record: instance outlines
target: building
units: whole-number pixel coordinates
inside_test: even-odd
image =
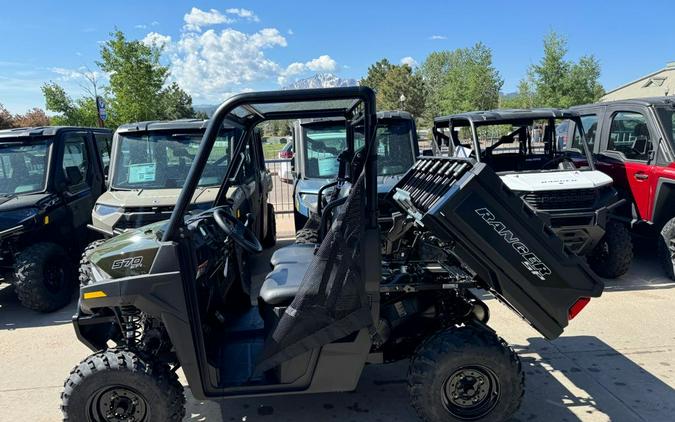
[[[621,100],[626,99],[675,95],[675,62],[669,62],[664,68],[623,85],[608,92],[602,97],[600,101],[604,101]]]

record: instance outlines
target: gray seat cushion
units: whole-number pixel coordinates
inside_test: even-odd
[[[284,305],[286,306],[290,304],[298,291],[309,263],[282,263],[275,266],[274,270],[268,274],[260,289],[259,297],[266,304],[277,306]]]
[[[308,265],[314,255],[314,251],[316,246],[315,244],[290,244],[275,251],[270,260],[271,265],[275,267],[280,264],[297,263],[304,263]]]

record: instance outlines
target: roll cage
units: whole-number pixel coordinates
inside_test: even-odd
[[[363,119],[366,146],[368,153],[365,166],[366,222],[368,228],[377,227],[377,176],[376,149],[371,145],[375,142],[376,112],[374,91],[366,87],[345,87],[337,88],[313,89],[243,93],[230,98],[218,107],[208,124],[196,156],[163,236],[162,241],[176,241],[180,237],[179,230],[184,225],[184,218],[218,133],[225,120],[243,129],[243,135],[235,141],[232,150],[232,157],[238,157],[245,146],[245,141],[255,127],[263,121],[332,117],[344,117],[348,122]],[[234,158],[229,165],[223,182],[214,205],[222,204],[230,181],[237,168]]]
[[[588,147],[582,122],[579,114],[573,111],[554,109],[542,109],[524,110],[515,109],[511,110],[499,110],[470,112],[434,118],[433,137],[437,148],[446,145],[450,148],[462,145],[455,130],[459,128],[469,128],[471,135],[471,147],[476,153],[474,158],[479,162],[484,161],[483,153],[500,145],[501,141],[487,148],[481,147],[478,131],[479,127],[496,125],[531,126],[535,121],[546,120],[551,129],[544,134],[545,146],[545,154],[554,154],[557,150],[555,139],[555,121],[568,119],[574,122],[579,131],[581,142],[584,148],[582,152],[587,158],[589,169],[594,170],[594,164],[592,158],[592,152]],[[527,151],[531,151],[531,138],[527,135],[527,144],[523,152],[523,146],[518,146],[521,153],[527,154]],[[443,129],[448,129],[448,134],[443,133]],[[515,135],[514,131],[507,136]]]

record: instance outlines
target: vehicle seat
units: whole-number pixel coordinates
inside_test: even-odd
[[[303,244],[292,244],[281,248],[274,252],[270,260],[271,267],[275,267],[280,264],[302,263],[308,265],[314,255],[314,252],[317,245],[309,243]]]
[[[302,281],[308,266],[309,262],[300,263],[299,261],[292,263],[283,263],[276,265],[272,271],[267,276],[261,287],[259,294],[259,300],[268,305],[277,306],[287,306],[292,302],[299,290]]]

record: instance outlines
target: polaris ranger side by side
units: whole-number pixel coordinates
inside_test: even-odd
[[[386,237],[392,253],[382,254],[383,241],[378,220],[376,114],[375,93],[367,87],[244,93],[230,98],[217,109],[207,128],[170,220],[126,232],[98,246],[91,254],[92,281],[81,287],[78,311],[73,321],[78,338],[95,352],[74,368],[63,386],[62,409],[66,421],[180,421],[185,413],[183,392],[174,370],[182,368],[194,397],[213,399],[228,397],[354,391],[365,364],[410,359],[408,382],[412,404],[422,419],[427,422],[505,420],[517,410],[523,393],[523,370],[516,353],[487,326],[489,310],[468,288],[484,288],[513,308],[546,337],[555,339],[592,298],[601,295],[603,284],[579,257],[567,252],[559,238],[483,163],[457,158],[421,158],[392,189],[390,198],[397,206],[395,236]],[[245,133],[233,143],[233,157],[245,148],[244,138],[265,120],[343,117],[350,137],[352,125],[363,124],[365,149],[351,161],[350,194],[326,205],[335,211],[333,221],[319,248],[291,245],[293,259],[275,263],[257,293],[254,306],[235,276],[230,257],[235,244],[253,253],[262,249],[255,234],[234,216],[225,194],[242,167],[231,161],[212,208],[195,215],[187,213],[226,117]]]
[[[579,106],[571,109],[581,115],[584,127],[588,127],[589,143],[595,155],[598,169],[612,177],[621,196],[629,202],[621,211],[623,215],[637,231],[657,239],[659,258],[667,275],[675,281],[675,97],[656,97],[617,101]],[[570,137],[578,135],[570,128]]]
[[[104,166],[109,157],[108,145],[112,134],[109,130],[71,127],[38,127],[0,130],[0,260],[1,278],[13,285],[20,301],[25,307],[42,312],[53,311],[66,305],[72,298],[77,285],[76,261],[70,257],[79,255],[89,238],[86,227],[90,220],[94,202],[104,189]]]
[[[586,256],[590,265],[598,275],[609,278],[619,277],[629,269],[632,258],[632,243],[627,224],[616,213],[625,201],[620,199],[610,177],[596,169],[591,152],[583,135],[583,128],[576,113],[552,109],[533,110],[502,110],[474,112],[435,118],[434,134],[436,142],[451,145],[452,155],[470,157],[491,167],[511,190],[521,197],[529,207],[549,224],[570,250],[579,255]],[[559,135],[558,126],[568,126],[570,121],[577,122],[582,134],[574,143],[564,144],[564,138]]]
[[[353,156],[356,151],[364,147],[362,129],[355,127],[354,142],[348,146],[345,121],[341,118],[316,118],[295,121],[294,126],[295,153],[294,158],[295,178],[293,198],[295,227],[297,231],[303,228],[312,214],[317,214],[317,205],[319,196],[330,196],[335,179],[339,177],[339,162]],[[385,196],[393,186],[414,163],[419,153],[419,149],[415,121],[409,113],[400,111],[382,111],[377,113],[378,123],[377,127],[378,149],[378,191]]]
[[[109,237],[128,229],[142,226],[169,218],[185,180],[207,124],[206,120],[185,119],[173,121],[155,121],[126,124],[118,128],[113,139],[109,187],[98,199],[92,213],[93,222],[91,228]],[[265,166],[258,132],[248,134],[247,147],[240,153],[244,155],[243,167],[238,180],[231,184],[227,195],[242,217],[251,214],[250,227],[266,245],[273,245],[276,234],[274,210],[267,200],[272,187],[272,178]],[[210,208],[216,196],[227,166],[231,158],[231,146],[234,139],[242,135],[240,128],[224,126],[221,130],[191,203],[191,208],[197,210]]]

